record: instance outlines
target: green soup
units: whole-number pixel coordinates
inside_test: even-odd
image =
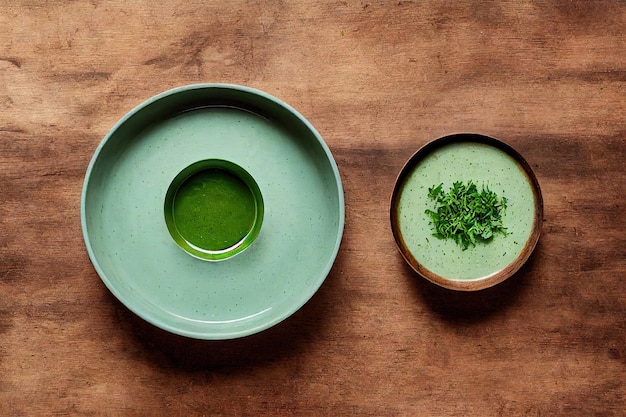
[[[173,205],[173,219],[176,227],[181,236],[189,243],[204,250],[218,251],[229,248],[241,241],[252,229],[255,221],[256,211],[256,206],[254,194],[243,180],[226,170],[215,168],[211,168],[195,173],[180,186],[174,198]]]
[[[401,233],[407,247],[422,266],[439,275],[458,280],[470,280],[484,278],[503,269],[518,257],[531,234],[535,217],[533,191],[527,176],[516,160],[500,149],[486,144],[474,142],[450,143],[435,150],[426,156],[405,179],[398,201],[399,225]],[[498,234],[488,241],[464,250],[451,239],[443,240],[433,237],[433,230],[429,217],[425,213],[425,209],[433,209],[433,202],[428,197],[428,188],[443,183],[443,188],[447,190],[454,181],[468,181],[473,180],[480,189],[483,184],[500,196],[507,198],[507,209],[502,220],[507,232],[506,236]]]

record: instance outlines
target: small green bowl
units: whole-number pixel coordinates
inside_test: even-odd
[[[242,167],[232,162],[220,159],[206,159],[192,164],[181,171],[171,183],[166,194],[164,207],[165,219],[168,230],[175,243],[187,253],[199,259],[210,261],[218,261],[227,259],[241,252],[250,246],[259,234],[263,219],[264,208],[262,195],[258,185],[252,176]]]

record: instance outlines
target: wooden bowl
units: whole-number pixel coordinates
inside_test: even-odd
[[[417,274],[438,285],[452,290],[473,291],[484,289],[500,283],[515,274],[531,255],[539,239],[543,217],[543,200],[538,182],[530,166],[520,154],[504,142],[484,135],[463,133],[441,137],[428,143],[416,152],[403,167],[397,178],[391,199],[390,214],[392,232],[401,255]],[[497,234],[464,250],[453,240],[436,239],[430,219],[425,210],[434,208],[433,201],[428,199],[428,189],[442,183],[446,190],[456,181],[466,182],[471,180],[479,187],[484,186],[507,199],[507,206],[503,219],[506,235]]]

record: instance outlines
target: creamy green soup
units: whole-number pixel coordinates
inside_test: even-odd
[[[408,249],[422,266],[439,275],[455,280],[471,280],[483,278],[498,272],[514,261],[519,255],[530,236],[534,221],[534,196],[528,177],[516,161],[504,151],[492,146],[475,142],[460,142],[446,145],[431,152],[418,164],[405,180],[398,199],[398,220],[400,232]],[[507,197],[507,208],[502,222],[507,231],[507,236],[497,234],[491,239],[464,250],[451,239],[442,240],[433,236],[433,227],[425,210],[434,208],[433,201],[428,198],[428,188],[443,183],[443,189],[449,189],[455,181],[466,182],[471,179],[480,188],[484,185],[501,197]]]

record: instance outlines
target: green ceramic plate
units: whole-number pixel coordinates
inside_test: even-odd
[[[443,137],[428,143],[414,154],[400,172],[392,195],[390,213],[392,230],[400,252],[410,266],[420,275],[434,283],[450,289],[468,291],[478,290],[490,287],[512,276],[527,261],[539,238],[543,216],[543,202],[538,182],[531,168],[521,155],[508,145],[494,138],[476,134],[456,134]],[[507,198],[507,206],[502,221],[507,235],[497,233],[491,238],[464,249],[452,239],[439,239],[435,237],[431,219],[424,211],[436,209],[436,205],[428,196],[429,189],[442,184],[442,190],[446,193],[457,180],[466,185],[468,181],[473,181],[480,191],[484,186],[499,196]]]
[[[132,110],[113,127],[96,150],[86,173],[81,204],[82,229],[89,256],[102,281],[121,302],[143,319],[169,332],[200,339],[227,339],[245,336],[267,329],[290,316],[309,300],[325,280],[337,255],[344,227],[344,201],[341,180],[335,161],[320,135],[306,119],[285,103],[263,92],[240,86],[217,84],[201,84],[177,88],[153,97]],[[243,252],[219,262],[202,261],[180,249],[168,231],[164,214],[164,203],[168,188],[177,175],[196,162],[210,159],[229,161],[243,168],[254,179],[262,195],[264,207],[262,226],[254,242]]]

